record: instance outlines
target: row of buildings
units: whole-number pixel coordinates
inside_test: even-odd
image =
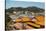
[[[6,12],[8,13],[5,13],[9,15],[9,18],[10,16],[13,20],[16,19],[17,17],[24,16],[41,16],[39,15],[45,16],[45,12],[33,13],[35,12],[25,11],[17,11],[19,12],[13,11],[13,13]]]

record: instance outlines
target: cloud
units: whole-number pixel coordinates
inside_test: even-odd
[[[10,0],[13,1],[21,1],[32,2],[44,2],[44,0]]]

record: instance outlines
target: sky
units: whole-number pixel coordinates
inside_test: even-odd
[[[35,6],[41,8],[45,9],[44,8],[45,5],[44,2],[33,2],[29,1],[31,2],[27,1],[28,2],[24,1],[16,1],[10,0],[6,0],[6,9],[13,7],[30,7]]]

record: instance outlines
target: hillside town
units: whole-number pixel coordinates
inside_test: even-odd
[[[6,21],[6,30],[10,30],[11,29],[12,30],[34,29],[35,28],[35,29],[44,28],[44,18],[45,18],[45,12],[44,9],[38,8],[38,7],[27,7],[27,8],[22,8],[22,7],[12,7],[8,9],[5,9],[5,16],[6,18],[5,18],[5,21]],[[32,26],[34,26],[32,27]],[[33,28],[33,27],[35,27]],[[40,22],[39,21],[40,21]],[[19,23],[20,22],[20,23]],[[33,23],[34,23],[34,24]],[[28,24],[28,25],[27,25]],[[37,25],[36,24],[37,24]],[[40,24],[40,25],[39,25]],[[16,28],[15,27],[16,27]],[[24,28],[23,28],[24,27]]]

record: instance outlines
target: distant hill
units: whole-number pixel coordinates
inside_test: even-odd
[[[8,9],[5,9],[5,12],[9,12],[12,13],[14,11],[28,11],[37,13],[40,12],[44,12],[45,10],[41,8],[35,7],[34,6],[32,7],[23,8],[21,7],[12,7]]]

